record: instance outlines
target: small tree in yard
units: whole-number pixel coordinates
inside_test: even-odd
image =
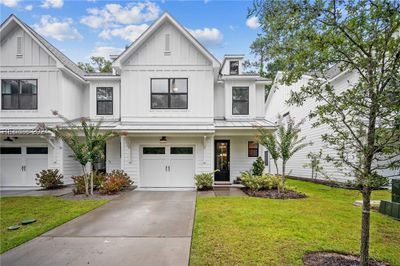
[[[73,121],[68,119],[61,115],[57,111],[53,111],[53,113],[64,121],[66,125],[65,127],[49,127],[43,124],[39,126],[55,134],[55,136],[63,141],[69,146],[73,153],[72,157],[81,165],[84,174],[85,188],[85,194],[89,196],[89,176],[86,172],[86,167],[89,162],[91,164],[90,171],[90,194],[93,195],[94,186],[93,181],[94,173],[92,167],[95,162],[104,157],[104,147],[107,140],[115,136],[115,134],[111,131],[107,131],[103,133],[100,133],[101,120],[94,124],[88,122],[86,118],[81,118],[79,126]]]
[[[261,1],[256,0],[250,14],[258,16],[263,33],[260,35],[266,46],[264,57],[270,61],[284,62],[282,70],[283,74],[282,82],[289,85],[295,82],[306,73],[309,78],[308,83],[292,94],[289,104],[301,105],[309,98],[317,102],[317,106],[309,116],[315,121],[314,126],[325,125],[330,129],[321,138],[336,154],[324,157],[330,161],[340,170],[350,170],[353,177],[352,185],[361,192],[363,199],[360,250],[360,265],[368,266],[369,256],[370,198],[372,190],[387,184],[387,178],[379,174],[379,170],[399,168],[400,142],[400,34],[400,2],[396,0],[356,0],[352,1],[332,0],[295,0],[281,1],[267,0]],[[348,78],[345,89],[340,91],[335,89],[330,82],[331,76],[326,68],[333,65]]]
[[[278,167],[277,162],[279,158],[279,154],[275,137],[273,133],[263,128],[259,128],[258,130],[259,134],[258,133],[257,139],[258,143],[264,146],[268,151],[273,159],[276,170],[277,175],[279,175],[279,171]]]
[[[306,137],[299,138],[300,127],[304,121],[302,121],[296,124],[294,120],[289,115],[285,126],[280,115],[279,117],[278,122],[278,128],[274,135],[262,128],[259,129],[259,142],[268,149],[274,150],[275,155],[277,155],[282,161],[282,189],[285,193],[286,171],[286,165],[289,159],[297,152],[309,145],[311,143],[303,143]],[[276,160],[274,159],[275,164],[277,168]],[[278,187],[278,191],[280,194],[279,187]]]

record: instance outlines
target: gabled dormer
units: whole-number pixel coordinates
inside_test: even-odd
[[[244,55],[242,54],[228,54],[224,56],[224,57],[220,72],[221,75],[241,75],[243,72]]]

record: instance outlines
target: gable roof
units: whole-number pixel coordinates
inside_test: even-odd
[[[169,22],[191,42],[204,56],[212,62],[213,67],[220,67],[220,63],[209,51],[180,24],[172,17],[169,13],[165,12],[146,30],[126,49],[114,60],[113,65],[115,67],[120,67],[122,61],[128,57],[142,45],[150,36],[166,22]]]
[[[86,72],[79,68],[76,64],[60,51],[29,26],[13,14],[12,14],[1,24],[0,31],[2,31],[12,20],[18,25],[29,33],[33,39],[36,39],[50,54],[70,71],[84,81],[85,81],[84,75],[85,77]]]

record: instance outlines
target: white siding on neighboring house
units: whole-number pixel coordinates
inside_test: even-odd
[[[305,122],[301,127],[301,135],[306,137],[306,142],[312,142],[312,145],[305,148],[294,155],[288,162],[286,168],[286,173],[295,176],[311,178],[312,172],[311,167],[304,166],[312,161],[307,156],[310,152],[317,153],[322,150],[324,155],[328,154],[332,156],[336,154],[334,150],[329,148],[322,140],[322,135],[328,133],[330,130],[329,126],[323,125],[313,129],[312,125],[314,119],[311,121],[308,117],[309,112],[315,109],[318,104],[315,100],[308,100],[301,106],[289,106],[285,101],[290,98],[290,90],[298,91],[302,85],[307,84],[307,77],[303,78],[290,86],[275,83],[275,87],[272,91],[268,98],[266,110],[266,115],[267,119],[273,122],[277,121],[278,114],[283,115],[289,111],[290,116],[295,119],[296,123],[305,118]],[[332,179],[342,181],[353,178],[349,170],[340,171],[331,163],[321,160],[321,165],[326,175]],[[351,83],[356,81],[357,75],[350,73],[345,73],[337,77],[332,83],[337,93],[343,92]],[[271,170],[275,174],[275,167],[272,161]],[[394,175],[389,171],[385,171],[384,175]],[[281,160],[278,163],[280,174],[281,172]],[[319,173],[318,178],[324,178]]]

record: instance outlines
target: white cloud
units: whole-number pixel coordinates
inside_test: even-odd
[[[33,26],[36,31],[40,34],[46,37],[51,37],[59,41],[63,41],[69,39],[71,40],[76,39],[81,39],[82,35],[78,31],[77,29],[73,27],[73,20],[69,18],[62,21],[49,15],[43,15],[40,20],[40,24],[34,24]]]
[[[27,5],[27,7],[26,5],[24,9],[28,11],[32,11],[33,7],[33,5]]]
[[[89,15],[81,18],[80,22],[92,28],[96,29],[102,27],[106,28],[115,26],[119,24],[134,24],[152,21],[159,17],[161,10],[159,6],[155,3],[149,2],[143,2],[139,3],[131,3],[124,6],[117,4],[107,4],[102,8],[92,8],[86,9]]]
[[[18,4],[19,0],[0,0],[0,4],[2,4],[8,7],[16,7]]]
[[[41,7],[49,9],[47,8],[61,8],[63,6],[64,2],[64,0],[44,0],[43,2],[42,0],[42,4]]]
[[[205,28],[201,29],[188,29],[191,34],[199,41],[205,45],[217,45],[221,44],[223,40],[223,36],[220,30],[219,30],[215,28]]]
[[[100,56],[105,58],[109,60],[109,56],[112,55],[118,55],[120,54],[125,50],[122,48],[107,46],[97,46],[90,54],[90,56]]]
[[[258,19],[258,17],[254,16],[251,17],[246,20],[246,23],[247,27],[252,28],[250,29],[255,29],[259,27],[260,25]]]
[[[104,29],[104,30],[100,32],[99,37],[107,40],[112,38],[113,37],[118,37],[122,39],[127,40],[132,42],[136,40],[149,26],[146,24],[142,24],[140,25],[129,25],[125,27],[118,28],[112,29]]]

